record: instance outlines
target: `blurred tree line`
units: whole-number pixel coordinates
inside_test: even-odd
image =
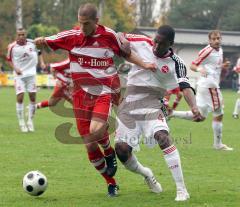
[[[60,31],[70,29],[77,25],[77,13],[80,4],[88,2],[94,3],[99,6],[101,2],[104,3],[102,12],[102,16],[100,19],[100,23],[110,27],[117,31],[131,31],[135,26],[135,22],[133,14],[133,9],[127,4],[125,0],[94,0],[90,1],[82,0],[22,0],[22,4],[23,24],[25,29],[26,27],[28,34],[28,38],[34,39],[35,37],[52,35]],[[16,4],[15,0],[0,0],[0,5],[0,62],[5,62],[4,57],[7,51],[7,46],[10,42],[14,41],[16,32],[15,23],[16,20],[15,15]],[[54,59],[62,59],[63,53],[59,52],[56,56],[49,54],[47,56],[47,61],[57,61]]]
[[[216,29],[234,31],[240,31],[240,0],[200,0],[202,1],[196,0],[171,0],[170,8],[166,14],[168,22],[175,27],[179,28],[200,29],[208,29],[206,30]],[[163,0],[168,1],[170,0]]]
[[[137,26],[158,26],[166,23],[170,24],[176,28],[203,29],[214,29],[240,31],[240,5],[239,0],[179,0],[92,0],[88,1],[84,0],[22,0],[23,25],[28,31],[28,37],[33,39],[38,36],[46,36],[54,34],[60,31],[70,29],[77,25],[77,12],[80,4],[87,2],[95,3],[100,9],[101,16],[100,23],[110,27],[117,31],[123,31],[127,32],[131,31]],[[16,31],[15,26],[15,18],[16,0],[0,0],[0,61],[4,62],[4,56],[6,52],[7,45],[14,40]],[[49,61],[54,61],[62,58],[62,53],[58,53],[56,56],[48,55]]]

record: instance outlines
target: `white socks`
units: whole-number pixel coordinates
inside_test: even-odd
[[[214,146],[218,146],[222,145],[222,126],[223,126],[222,122],[218,122],[214,121],[213,120],[212,125],[214,136]]]
[[[148,168],[144,167],[140,162],[139,163],[135,155],[132,152],[132,156],[124,163],[123,163],[126,169],[133,172],[141,175],[145,177],[149,176],[149,172]]]
[[[16,110],[19,123],[20,126],[24,126],[25,125],[24,116],[24,104],[22,103],[18,103],[17,101],[16,106]]]
[[[191,120],[193,120],[193,113],[190,111],[173,111],[171,115],[170,116],[170,117],[174,117],[182,119]]]
[[[238,115],[240,110],[240,100],[239,97],[236,101],[233,114],[236,115]]]
[[[29,105],[28,118],[28,120],[32,120],[35,113],[36,104],[34,102],[30,102]]]
[[[186,188],[185,185],[182,170],[181,165],[180,156],[178,151],[174,145],[171,145],[171,146],[163,150],[164,154],[164,157],[169,169],[170,169],[173,178],[176,184],[177,190],[181,190]]]

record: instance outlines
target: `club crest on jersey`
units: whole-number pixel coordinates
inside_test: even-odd
[[[163,67],[160,69],[162,73],[168,73],[169,71],[169,67],[167,65],[163,65],[165,66],[161,66]]]

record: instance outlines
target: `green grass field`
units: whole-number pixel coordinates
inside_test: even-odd
[[[171,120],[169,123],[172,135],[180,152],[187,188],[192,197],[189,201],[182,203],[175,203],[175,185],[167,168],[161,151],[156,147],[152,150],[142,145],[142,150],[136,154],[143,164],[152,168],[157,178],[162,184],[164,191],[161,195],[150,193],[142,178],[125,170],[120,163],[116,177],[120,186],[120,195],[116,198],[109,198],[105,195],[107,190],[105,182],[88,161],[84,146],[75,144],[63,144],[56,140],[54,133],[56,126],[69,120],[74,123],[74,119],[59,117],[47,109],[38,110],[35,117],[35,132],[24,134],[19,131],[15,110],[15,93],[13,88],[0,88],[0,206],[21,206],[25,207],[52,206],[66,207],[81,206],[87,207],[100,206],[116,206],[131,207],[135,206],[158,207],[182,206],[207,207],[240,207],[240,167],[239,162],[240,152],[239,148],[240,144],[240,120],[232,120],[231,113],[237,96],[235,92],[229,91],[224,91],[225,112],[223,137],[225,143],[235,148],[233,152],[225,152],[212,150],[212,139],[211,116],[203,123],[194,123],[182,120]],[[49,184],[47,191],[41,197],[31,197],[23,191],[21,183],[23,175],[29,171],[38,169],[47,176]],[[45,99],[51,94],[51,90],[41,89],[38,94],[38,101]],[[185,104],[181,104],[180,109],[185,108]],[[28,102],[27,96],[24,103]]]

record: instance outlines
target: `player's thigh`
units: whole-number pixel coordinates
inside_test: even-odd
[[[24,80],[27,92],[31,93],[35,93],[37,92],[36,81],[36,76],[30,76],[25,78],[24,79]]]
[[[143,129],[144,139],[144,144],[145,144],[150,147],[151,147],[158,143],[154,137],[155,133],[159,131],[165,131],[169,133],[170,130],[167,124],[165,117],[162,116],[162,117],[156,119],[143,121],[141,123],[141,128]]]
[[[22,78],[15,78],[14,80],[14,84],[16,95],[24,93],[26,91],[25,87],[25,83]]]
[[[115,139],[115,143],[126,143],[131,147],[136,150],[137,149],[139,149],[140,139],[141,134],[142,132],[140,127],[139,126],[138,121],[134,120],[131,121],[131,124],[128,125],[126,121],[126,119],[130,119],[129,120],[132,118],[123,118],[125,119],[124,123],[122,120],[123,120],[121,115],[122,118],[117,117],[116,120],[116,128]]]

